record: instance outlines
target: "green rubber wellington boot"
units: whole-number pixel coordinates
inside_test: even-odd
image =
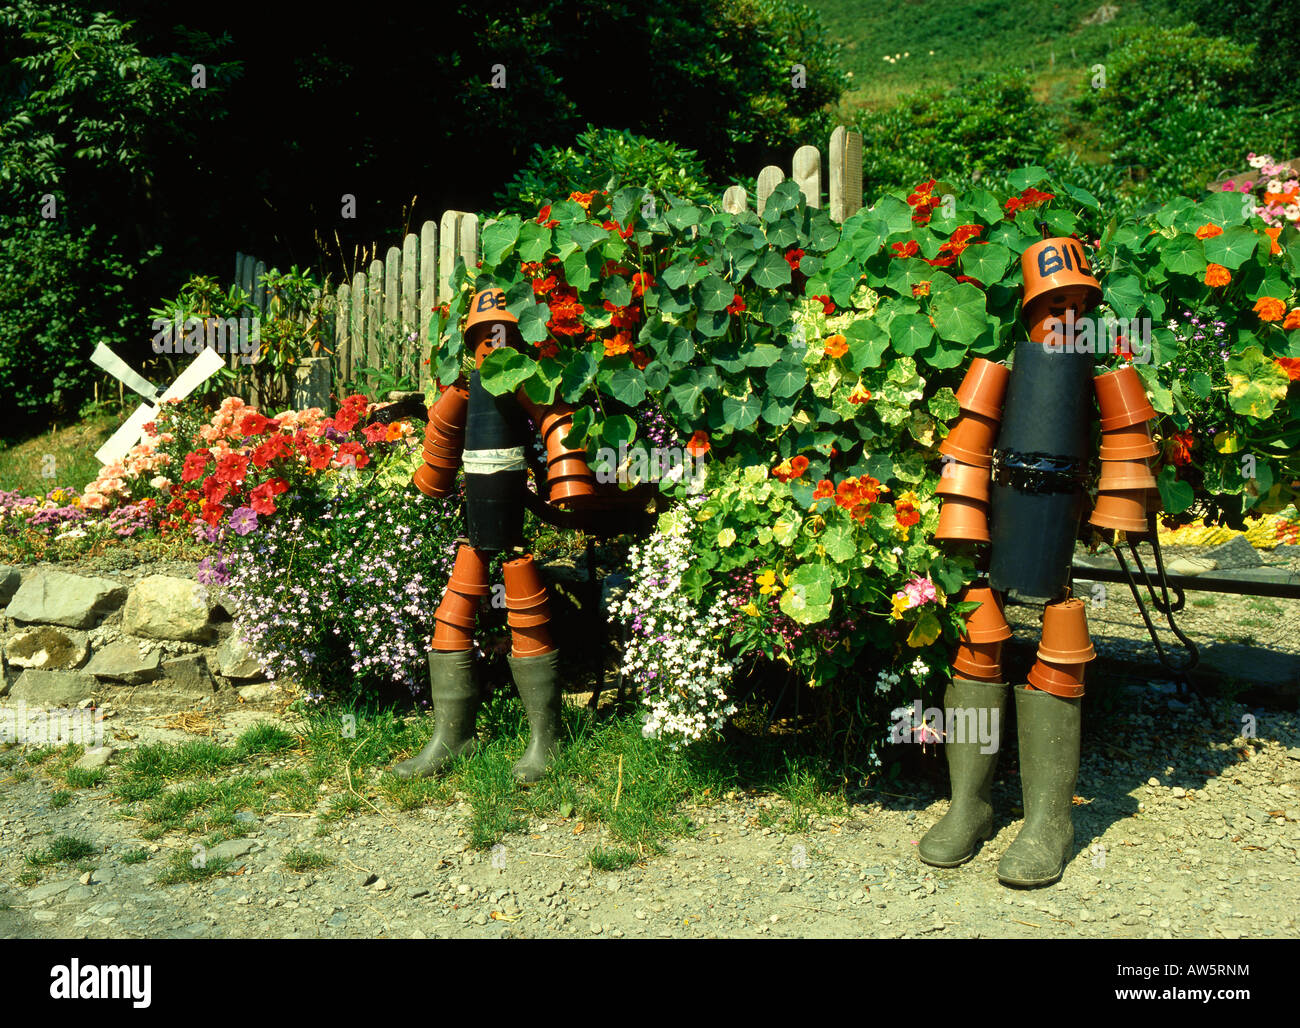
[[[448,652],[431,651],[428,657],[432,698],[435,716],[435,733],[418,755],[394,766],[393,772],[398,778],[429,777],[439,774],[457,757],[470,756],[477,752],[478,744],[475,735],[476,715],[479,704],[479,692],[474,673],[475,664],[473,650]]]
[[[1081,699],[1063,697],[1018,685],[1015,690],[1023,800],[1025,819],[1022,828],[999,862],[996,875],[1004,884],[1020,886],[1042,886],[1058,881],[1072,855],[1074,838],[1072,803],[1080,757]]]
[[[559,748],[561,696],[558,678],[558,651],[553,651],[529,657],[507,657],[513,678],[525,708],[530,728],[530,738],[524,754],[513,767],[514,778],[521,783],[534,783],[543,777]]]
[[[944,745],[950,776],[952,798],[948,812],[924,835],[918,846],[918,855],[923,862],[936,867],[955,867],[971,859],[978,843],[993,834],[991,791],[1006,714],[1008,687],[1005,683],[990,683],[954,678],[944,694],[945,719],[952,710]],[[989,741],[979,741],[982,732]]]

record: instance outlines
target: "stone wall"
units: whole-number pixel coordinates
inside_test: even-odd
[[[194,565],[175,563],[100,572],[59,565],[0,566],[0,697],[42,706],[72,707],[93,699],[100,706],[122,704],[128,697],[181,703],[265,700],[275,694],[260,667],[241,642],[236,627],[218,599],[194,579]]]

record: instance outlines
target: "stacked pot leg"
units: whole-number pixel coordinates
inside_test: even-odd
[[[935,539],[974,542],[989,542],[989,485],[993,446],[997,437],[1009,372],[1006,367],[978,357],[972,364],[957,394],[962,413],[948,436],[938,449],[946,458],[937,493],[944,497]]]
[[[1147,531],[1147,508],[1159,509],[1158,492],[1149,461],[1159,452],[1150,432],[1150,421],[1155,415],[1138,375],[1131,364],[1096,378],[1094,384],[1101,411],[1102,444],[1100,449],[1101,467],[1097,501],[1089,522],[1098,527],[1138,533]]]
[[[424,464],[415,472],[414,483],[424,494],[433,497],[445,497],[451,495],[457,471],[462,463],[469,395],[466,383],[459,382],[445,390],[430,409],[423,450]]]

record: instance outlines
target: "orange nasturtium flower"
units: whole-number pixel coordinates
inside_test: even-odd
[[[846,337],[842,335],[837,334],[831,336],[826,340],[825,349],[826,355],[833,358],[839,358],[844,356],[849,350]]]
[[[1226,286],[1231,280],[1231,276],[1228,270],[1224,267],[1218,264],[1210,263],[1207,268],[1204,280],[1205,284],[1212,287],[1217,287]]]
[[[1264,230],[1270,241],[1270,256],[1279,254],[1283,251],[1278,242],[1278,238],[1282,230],[1281,226],[1267,228]]]
[[[773,476],[780,481],[785,482],[799,478],[805,473],[809,465],[808,457],[799,455],[781,462],[773,470]]]
[[[1288,331],[1300,328],[1300,307],[1293,309],[1287,314],[1282,327]]]
[[[696,458],[700,458],[710,451],[711,445],[709,440],[708,433],[703,430],[698,430],[692,436],[685,448],[688,454]]]
[[[1258,299],[1253,307],[1253,311],[1258,314],[1262,321],[1271,322],[1282,320],[1286,313],[1285,302],[1279,299],[1265,296]]]
[[[930,286],[931,284],[929,280],[925,280],[911,286],[913,298],[919,298],[930,294]]]
[[[1300,358],[1275,358],[1274,363],[1284,371],[1286,372],[1290,381],[1300,381]]]
[[[860,404],[868,402],[872,398],[872,393],[859,381],[852,390],[848,398],[849,402],[853,404]]]
[[[1202,240],[1223,234],[1223,229],[1215,224],[1207,223],[1198,228],[1195,234],[1197,238]]]
[[[835,494],[835,489],[833,483],[828,479],[822,479],[818,483],[814,490],[813,497],[814,504],[821,499],[832,498]]]

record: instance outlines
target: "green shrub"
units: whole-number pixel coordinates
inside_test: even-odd
[[[531,217],[545,203],[566,199],[573,191],[614,190],[627,186],[642,187],[661,197],[666,193],[698,202],[715,195],[718,189],[710,181],[696,152],[674,144],[635,135],[626,130],[600,129],[590,126],[567,147],[536,147],[531,158],[497,196],[505,211]]]
[[[863,176],[866,192],[899,188],[936,176],[953,183],[1005,174],[1015,167],[1045,162],[1056,137],[1056,126],[1045,110],[1035,101],[1024,73],[1016,72],[984,77],[951,89],[925,90],[903,96],[896,105],[884,111],[860,113],[854,126],[863,133]]]

